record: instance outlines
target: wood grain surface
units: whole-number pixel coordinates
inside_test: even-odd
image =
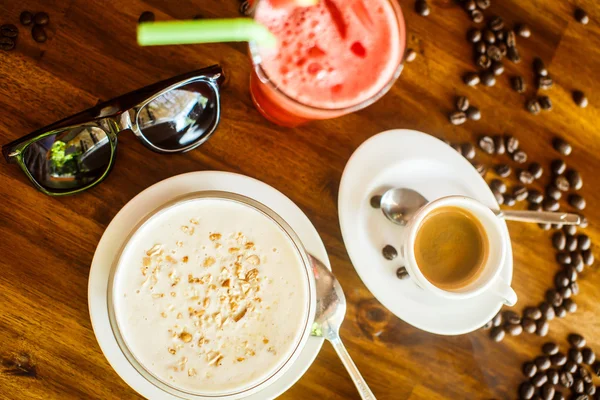
[[[266,122],[254,108],[248,92],[250,66],[244,44],[220,44],[139,48],[135,41],[136,20],[143,11],[153,11],[158,20],[185,19],[198,14],[208,18],[238,16],[237,0],[77,0],[0,0],[0,23],[18,23],[19,13],[25,9],[50,13],[49,40],[43,44],[35,43],[23,26],[16,50],[0,53],[0,140],[4,143],[112,97],[180,73],[219,62],[230,79],[222,94],[222,122],[212,139],[196,151],[169,157],[152,153],[131,135],[121,135],[115,169],[106,181],[81,195],[55,199],[36,191],[16,165],[0,164],[0,399],[131,399],[140,397],[121,380],[106,361],[94,337],[87,306],[88,275],[93,253],[105,228],[118,211],[140,191],[165,178],[190,171],[221,170],[249,175],[273,186],[294,200],[313,222],[324,241],[335,272],[344,288],[350,306],[340,334],[378,399],[505,399],[517,397],[521,363],[540,353],[540,345],[551,338],[565,348],[568,332],[581,332],[596,351],[600,351],[599,274],[591,267],[579,276],[580,294],[576,296],[577,312],[551,322],[548,338],[525,334],[495,344],[484,330],[457,337],[442,337],[420,331],[398,319],[381,306],[359,279],[344,248],[337,216],[337,192],[344,165],[355,149],[373,134],[392,128],[413,128],[453,142],[475,141],[482,134],[513,134],[531,159],[540,162],[547,172],[533,187],[542,188],[550,179],[548,162],[559,156],[550,145],[552,137],[561,136],[573,145],[573,153],[564,160],[583,175],[589,236],[599,244],[600,194],[600,9],[596,0],[496,0],[485,15],[502,15],[509,26],[522,21],[531,25],[532,38],[518,40],[523,61],[517,65],[510,63],[494,88],[469,88],[461,82],[461,75],[473,69],[471,46],[465,40],[466,31],[472,24],[466,14],[453,0],[430,0],[432,15],[423,18],[414,12],[414,0],[401,0],[408,28],[408,46],[419,52],[415,61],[408,64],[389,94],[367,109],[338,119],[316,122],[294,129],[283,129]],[[514,251],[514,287],[520,299],[516,311],[540,303],[558,268],[548,233],[535,225],[508,223]],[[317,359],[300,381],[280,398],[287,399],[358,399],[354,386],[330,345],[326,343]],[[534,116],[525,111],[524,101],[536,94],[531,65],[534,55],[544,58],[556,83],[549,93],[555,110]],[[455,128],[447,120],[457,95],[467,95],[481,110],[483,118]],[[509,76],[523,75],[529,87],[523,96],[510,89]],[[577,108],[570,96],[573,89],[585,90],[591,104],[586,109]],[[583,6],[590,14],[591,21],[586,27],[573,20],[574,7]],[[477,160],[490,165],[500,160],[478,151]],[[515,183],[514,174],[506,180]]]

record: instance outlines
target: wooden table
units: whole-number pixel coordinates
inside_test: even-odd
[[[549,181],[548,162],[558,156],[549,143],[556,134],[568,139],[574,151],[565,161],[582,173],[590,227],[584,231],[597,243],[600,239],[598,204],[600,200],[600,95],[600,10],[594,0],[577,1],[591,13],[591,23],[584,27],[572,18],[575,2],[553,0],[495,1],[487,15],[500,14],[508,23],[527,22],[533,30],[531,39],[518,39],[523,61],[517,65],[510,63],[495,88],[469,88],[461,82],[462,73],[473,69],[471,47],[464,38],[471,23],[465,12],[451,0],[431,0],[431,16],[419,17],[413,10],[413,0],[401,0],[408,27],[408,45],[419,52],[387,96],[368,109],[334,120],[315,122],[296,129],[283,129],[266,122],[253,107],[248,90],[250,66],[243,43],[141,48],[135,42],[136,19],[145,10],[153,11],[159,20],[190,18],[198,13],[210,18],[238,16],[238,3],[234,0],[137,0],[114,2],[99,0],[29,0],[22,2],[0,0],[0,23],[17,23],[23,9],[50,13],[49,41],[37,45],[22,26],[17,50],[0,53],[0,141],[6,142],[95,104],[159,80],[206,65],[221,63],[230,80],[222,95],[222,120],[216,136],[196,151],[170,157],[153,154],[131,135],[122,135],[115,169],[104,183],[80,195],[62,198],[47,197],[34,189],[17,166],[3,164],[0,168],[0,399],[26,399],[139,398],[110,367],[94,338],[87,307],[87,278],[94,250],[106,226],[124,204],[145,188],[165,178],[190,171],[221,170],[250,175],[284,192],[304,210],[323,237],[335,272],[345,290],[349,305],[341,336],[378,399],[514,398],[522,378],[520,364],[540,353],[540,345],[551,338],[565,348],[566,334],[574,330],[586,335],[593,348],[600,352],[598,274],[592,267],[580,276],[577,313],[551,322],[548,338],[525,334],[495,344],[484,330],[457,337],[442,337],[420,331],[395,317],[379,304],[358,278],[344,248],[337,218],[337,194],[343,167],[354,150],[370,136],[390,128],[414,128],[454,142],[474,141],[482,134],[515,134],[530,158],[543,164],[546,174],[534,187],[542,188]],[[549,234],[534,225],[509,223],[514,252],[514,287],[520,299],[515,310],[540,303],[557,270]],[[331,347],[326,343],[314,364],[295,386],[282,396],[286,399],[357,399],[355,388]],[[556,85],[549,91],[555,110],[533,117],[524,108],[524,100],[535,95],[531,62],[536,55],[545,59]],[[484,118],[455,127],[447,119],[456,95],[467,95],[481,110]],[[529,87],[523,96],[510,89],[509,77],[517,73],[525,77]],[[591,104],[583,110],[571,100],[572,89],[585,90]],[[476,159],[489,165],[497,161],[479,151]]]

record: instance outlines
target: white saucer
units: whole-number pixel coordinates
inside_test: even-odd
[[[396,276],[396,269],[402,265],[400,258],[389,262],[382,257],[381,250],[387,243],[399,248],[399,237],[403,228],[386,220],[380,209],[373,209],[370,204],[370,198],[393,187],[404,187],[416,190],[430,200],[450,195],[465,195],[476,199],[492,208],[499,207],[486,183],[469,162],[448,145],[432,136],[413,130],[398,129],[381,133],[364,142],[355,152],[346,165],[340,185],[338,207],[341,229],[345,245],[355,269],[367,287],[382,304],[398,317],[417,328],[437,334],[450,335],[463,334],[477,329],[493,318],[502,306],[500,299],[492,294],[484,293],[474,298],[465,300],[441,300],[428,296],[410,280],[399,280]],[[508,243],[505,263],[501,275],[507,282],[511,282],[513,269],[512,252],[508,230],[503,222],[503,229]]]
[[[109,273],[114,256],[131,230],[141,218],[161,205],[179,196],[192,192],[206,190],[216,190],[227,191],[247,196],[266,205],[282,217],[292,228],[300,238],[307,251],[321,260],[331,269],[325,247],[313,225],[299,207],[283,194],[266,184],[246,176],[224,172],[204,171],[179,175],[160,182],[144,190],[124,206],[114,218],[105,231],[98,245],[93,259],[89,277],[88,300],[91,320],[95,335],[106,358],[122,379],[141,395],[149,399],[178,399],[152,385],[133,368],[120,350],[110,327],[107,304],[107,289]],[[275,398],[287,390],[305,373],[316,357],[323,343],[323,338],[310,337],[299,357],[285,374],[274,383],[246,399],[262,400]]]

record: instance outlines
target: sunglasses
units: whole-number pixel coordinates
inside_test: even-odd
[[[45,127],[3,146],[2,152],[8,163],[17,163],[36,187],[46,194],[54,196],[74,194],[90,188],[104,180],[114,165],[118,133],[127,130],[133,132],[145,146],[158,153],[179,153],[189,151],[203,144],[216,129],[220,116],[220,100],[219,89],[225,79],[222,69],[216,65],[165,80],[99,104],[94,107]]]

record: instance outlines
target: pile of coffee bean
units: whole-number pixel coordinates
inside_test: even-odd
[[[596,360],[595,352],[591,348],[586,346],[586,340],[579,334],[573,333],[568,336],[570,347],[566,354],[560,351],[559,345],[553,342],[547,342],[542,347],[542,354],[523,364],[522,370],[523,374],[527,379],[521,383],[518,389],[519,398],[524,400],[535,399],[553,400],[566,399],[562,391],[570,390],[572,399],[581,400],[587,400],[600,399],[600,388],[594,385],[593,375],[600,376],[600,361]]]
[[[467,119],[472,120],[481,120],[481,113],[479,109],[471,104],[468,98],[464,96],[460,96],[456,98],[455,105],[455,111],[450,114],[449,117],[450,122],[454,125],[460,125],[466,122]]]

